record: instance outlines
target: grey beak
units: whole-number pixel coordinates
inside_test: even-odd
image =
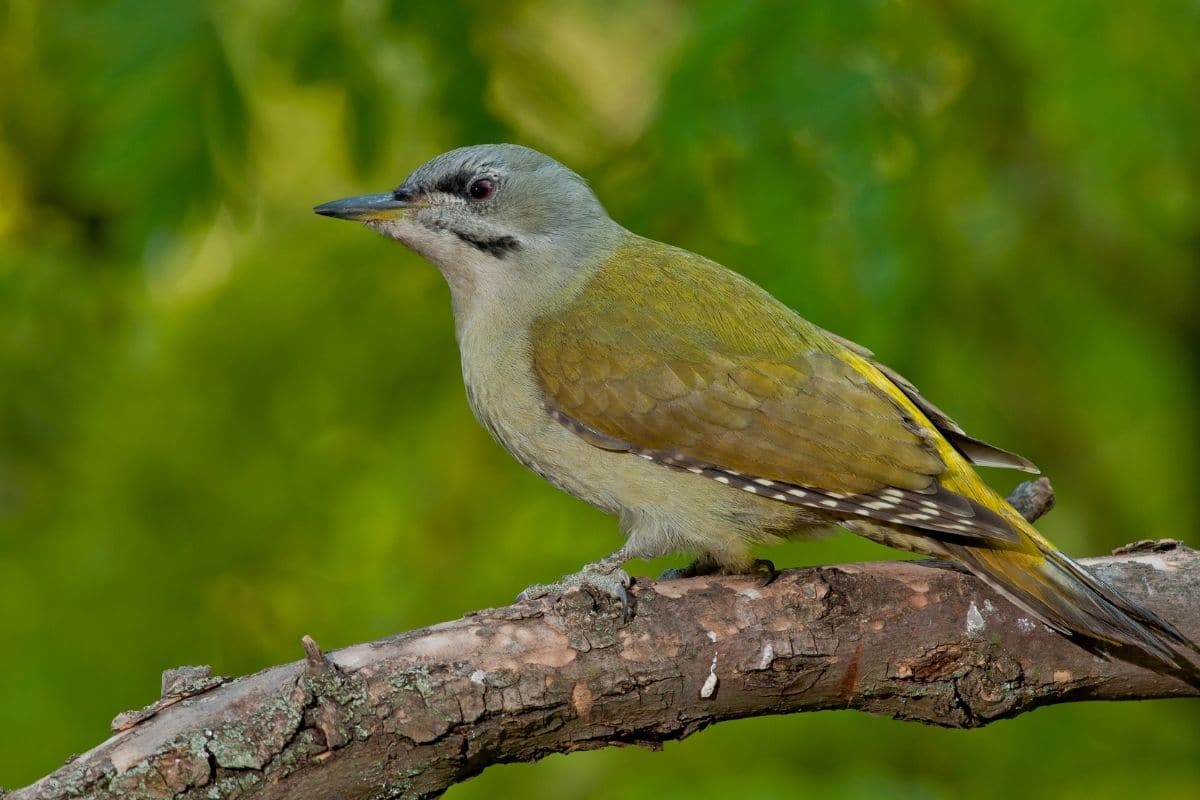
[[[410,199],[400,200],[390,193],[357,196],[333,201],[316,206],[313,210],[316,214],[341,219],[365,221],[393,219],[402,215],[404,209],[411,207],[414,202]]]

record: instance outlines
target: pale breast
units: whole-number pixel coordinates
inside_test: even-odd
[[[532,374],[527,341],[519,337],[505,343],[492,342],[490,347],[479,347],[477,342],[467,341],[468,332],[461,343],[463,374],[469,405],[482,426],[519,462],[555,486],[610,513],[619,514],[623,505],[612,493],[610,470],[609,481],[595,468],[596,458],[613,455],[596,451],[552,419],[545,407],[544,400]]]

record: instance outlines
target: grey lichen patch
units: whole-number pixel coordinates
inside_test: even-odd
[[[173,695],[190,696],[207,691],[224,683],[227,679],[222,676],[212,674],[212,666],[204,665],[197,666],[184,666],[163,670],[161,681],[161,697],[166,698]]]
[[[344,747],[354,738],[366,738],[365,730],[357,723],[369,701],[369,694],[365,679],[358,674],[345,674],[323,656],[318,660],[309,658],[308,667],[298,683],[304,695],[303,727],[328,751]],[[308,742],[297,742],[298,746],[307,749]],[[356,737],[359,729],[364,730],[364,736]]]
[[[203,796],[208,800],[224,800],[243,796],[245,790],[262,781],[261,773],[252,772],[236,775],[224,776],[215,781],[207,790]]]
[[[491,672],[485,673],[486,677],[486,685],[493,688],[503,689],[515,684],[520,674],[510,670],[502,669]]]
[[[260,769],[279,753],[302,724],[305,690],[297,686],[288,691],[265,697],[258,705],[235,723],[224,727],[213,729],[207,748],[219,766],[231,769]]]
[[[202,744],[198,747],[191,741],[181,743],[159,755],[153,762],[143,762],[127,772],[113,776],[108,787],[109,792],[118,797],[171,797],[188,789],[207,785],[212,777],[207,755]]]
[[[416,664],[391,676],[389,682],[393,690],[390,700],[391,712],[384,724],[384,729],[404,736],[419,744],[431,743],[443,736],[454,726],[463,722],[464,706],[457,700],[460,693],[482,694],[481,686],[470,682],[469,678],[455,676],[448,672],[433,672],[425,664]],[[489,682],[496,686],[495,680],[503,681],[504,670],[489,674]],[[482,697],[476,705],[475,713],[482,714]]]
[[[387,681],[392,694],[399,692],[414,692],[422,698],[428,698],[436,694],[443,680],[434,675],[427,664],[414,664],[392,674]]]
[[[329,751],[325,734],[315,727],[308,727],[308,722],[306,717],[306,727],[300,730],[284,749],[271,763],[267,769],[271,779],[277,779],[293,772],[306,764],[312,757],[320,755]]]
[[[352,712],[357,711],[366,705],[368,697],[367,688],[363,680],[353,675],[348,675],[331,668],[314,675],[306,674],[302,679],[302,686],[309,698],[327,698]]]

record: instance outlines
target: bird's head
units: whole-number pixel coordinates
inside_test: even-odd
[[[503,287],[559,277],[591,262],[617,239],[621,229],[612,221],[586,182],[562,164],[530,148],[509,144],[466,146],[440,155],[415,170],[392,192],[347,198],[319,205],[313,210],[320,215],[359,221],[419,253],[441,268],[459,301],[487,289],[489,294],[505,294]]]

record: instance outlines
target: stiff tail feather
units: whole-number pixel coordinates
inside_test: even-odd
[[[1102,655],[1140,662],[1145,666],[1177,677],[1192,685],[1200,687],[1200,665],[1189,656],[1200,655],[1200,648],[1171,624],[1143,606],[1135,602],[1036,535],[1027,536],[1038,552],[1030,553],[988,549],[955,544],[942,544],[947,553],[1017,605],[1079,644]]]

